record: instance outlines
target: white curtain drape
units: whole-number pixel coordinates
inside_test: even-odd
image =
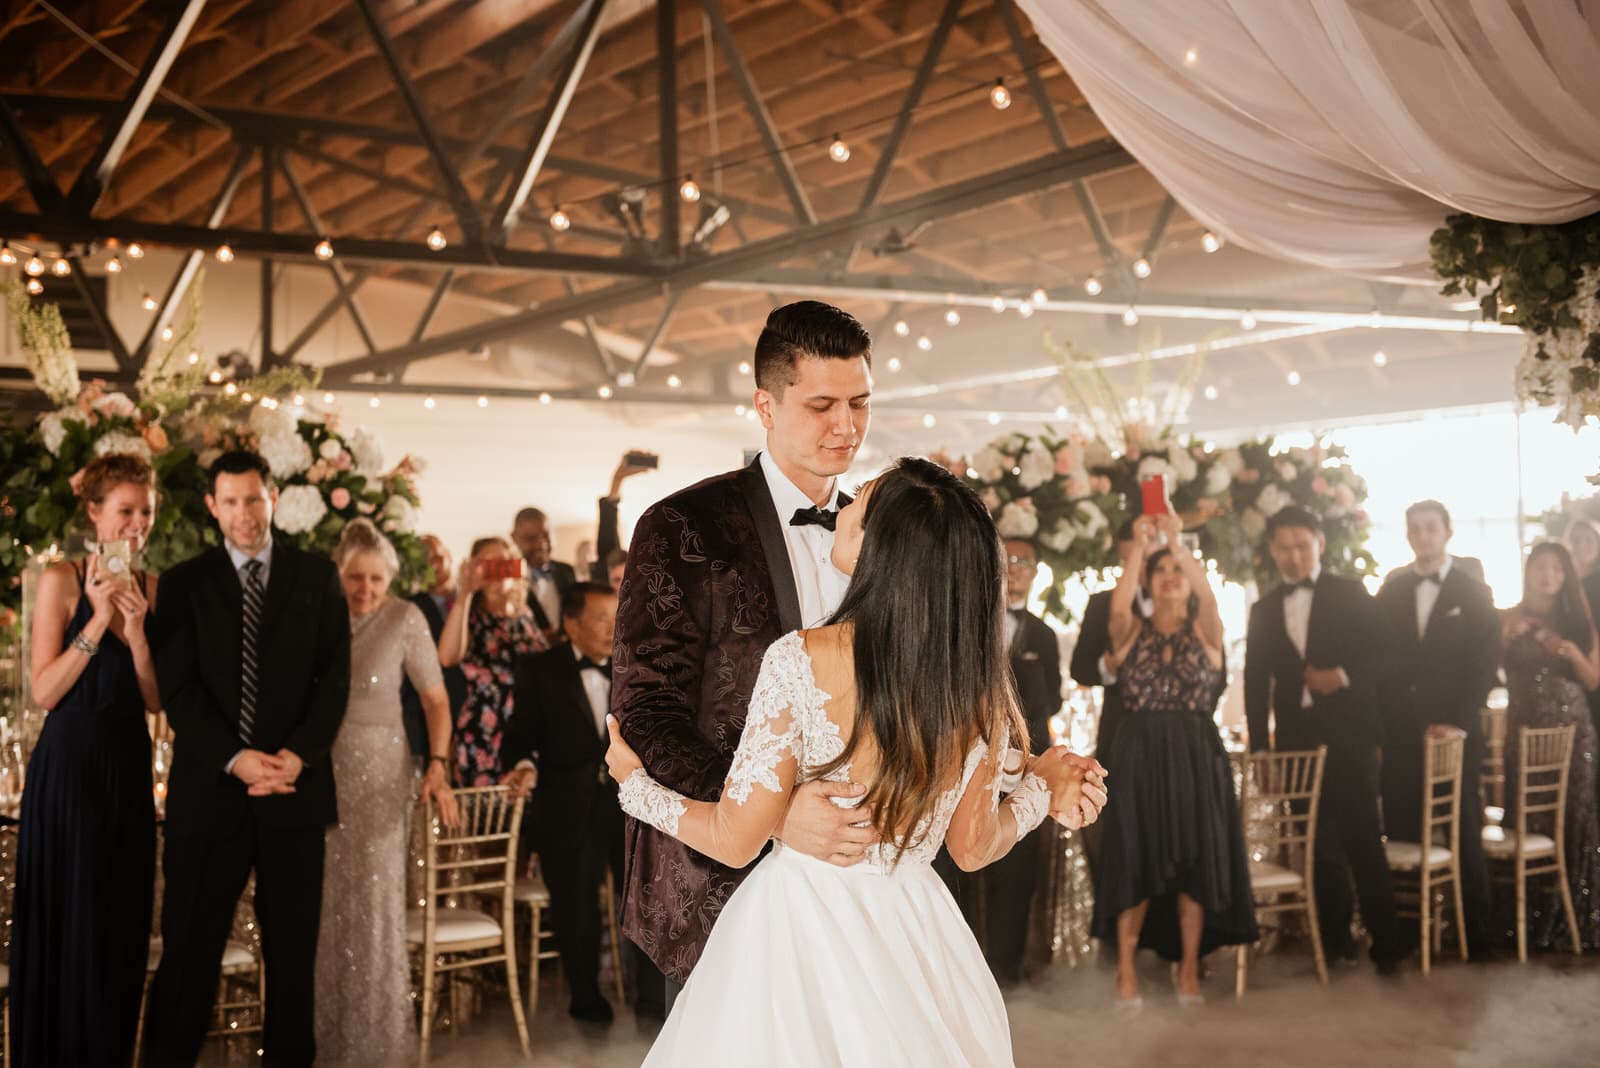
[[[1063,64],[1107,129],[1197,218],[1225,237],[1263,253],[1344,271],[1415,281],[1429,280],[1428,235],[1455,210],[1518,222],[1564,222],[1600,210],[1600,0],[1019,0],[1044,43]]]

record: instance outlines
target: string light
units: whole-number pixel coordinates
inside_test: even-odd
[[[1023,301],[1019,303],[1018,310],[1019,315],[1024,319],[1029,318],[1033,315],[1035,309],[1031,301]]]
[[[141,305],[144,310],[152,312],[158,310],[159,305],[155,298],[147,291],[144,291],[141,301]]]
[[[908,322],[902,319],[897,321],[893,325],[893,330],[896,335],[902,337],[908,336],[910,332],[910,328]]]
[[[1190,47],[1185,53],[1183,59],[1186,66],[1194,66],[1198,60],[1198,50],[1194,47]]]
[[[42,282],[37,278],[30,278],[27,283],[27,291],[31,294],[36,296],[42,293],[44,288]]]
[[[1124,325],[1132,327],[1138,324],[1139,317],[1135,309],[1130,306],[1122,315],[1122,321]]]
[[[1380,349],[1375,351],[1372,358],[1375,365],[1380,368],[1387,366],[1389,359],[1384,351]]]
[[[295,393],[292,398],[292,404],[296,407],[303,407],[305,400],[303,395],[299,393]],[[193,354],[197,359],[199,354]]]
[[[135,241],[129,243],[126,248],[126,252],[130,259],[138,260],[144,257],[145,251],[141,243]]]
[[[120,273],[123,269],[123,265],[119,257],[114,255],[106,262],[106,273],[111,274]]]
[[[187,362],[192,366],[197,365],[200,358],[198,351],[191,351],[187,357]],[[297,395],[295,402],[297,404],[301,403]]]
[[[8,240],[0,241],[0,265],[11,266],[17,264],[17,258],[15,253],[11,248]]]
[[[334,250],[331,242],[324,238],[317,243],[314,248],[314,255],[318,258],[324,260],[330,260],[334,255]]]
[[[931,429],[937,425],[937,418],[931,413],[925,413],[922,418],[922,424],[924,428]]]
[[[324,403],[330,405],[335,402],[335,395],[331,392],[325,392],[323,395],[323,399]]]
[[[1257,326],[1257,320],[1253,315],[1247,312],[1241,317],[1240,322],[1241,328],[1247,331],[1252,330]]]
[[[741,361],[737,366],[738,373],[742,375],[749,375],[751,372],[751,364],[747,361]]]
[[[1084,289],[1089,296],[1097,296],[1101,294],[1103,290],[1103,284],[1097,276],[1092,275],[1084,281]]]
[[[426,244],[429,249],[435,252],[443,251],[447,246],[448,243],[445,235],[439,227],[434,226],[427,235],[426,240]]]
[[[1214,232],[1207,230],[1203,235],[1201,241],[1204,251],[1209,254],[1217,251],[1223,246],[1223,241]]]
[[[959,325],[961,318],[959,311],[954,308],[949,308],[945,314],[945,320],[948,325],[953,326]]]
[[[1030,295],[1030,301],[1036,306],[1044,304],[1048,299],[1048,294],[1045,289],[1041,287],[1036,287]]]
[[[1148,278],[1152,272],[1152,266],[1149,260],[1142,256],[1136,260],[1132,266],[1133,271],[1136,276],[1141,279]]]
[[[987,417],[987,422],[992,426],[997,426],[1001,421],[1001,415],[997,412],[990,412]]]
[[[692,203],[699,201],[701,194],[700,188],[691,175],[687,173],[679,189],[680,196],[685,202]]]
[[[1011,95],[1004,82],[1004,78],[997,78],[995,84],[990,90],[988,95],[991,105],[997,110],[1004,110],[1008,108],[1012,101]]]
[[[369,397],[369,406],[374,409],[380,408],[381,403],[381,399],[375,394]]]
[[[174,335],[174,331],[171,325],[163,328],[161,335],[162,341],[171,341]]]
[[[1216,400],[1219,394],[1215,385],[1207,385],[1204,390],[1204,395],[1207,400]]]
[[[933,346],[931,338],[926,335],[918,336],[916,343],[918,349],[925,352],[930,351]]]
[[[741,404],[735,406],[735,414],[740,417],[743,417],[747,409],[745,405]]]
[[[991,302],[991,306],[994,312],[1002,314],[1005,310],[1006,304],[1004,298],[996,295]]]
[[[38,276],[44,273],[45,267],[44,261],[35,253],[26,262],[24,266],[24,271],[31,276]]]
[[[608,384],[601,384],[597,390],[597,395],[602,399],[610,399],[613,395],[613,388]]]
[[[207,380],[213,384],[218,384],[222,382],[223,376],[222,371],[214,369],[207,376]]]
[[[676,374],[670,374],[666,380],[669,388],[674,389],[679,389],[682,385],[682,380],[680,376]]]
[[[549,405],[552,401],[551,393],[545,392],[541,392],[538,397],[538,402],[542,405]]]
[[[216,259],[220,262],[225,264],[233,262],[235,256],[234,252],[229,245],[223,244],[218,247],[215,252]]]
[[[892,372],[899,372],[903,365],[901,359],[897,356],[891,356],[887,363],[888,370]]]
[[[616,382],[619,387],[630,387],[635,384],[636,378],[633,372],[629,371],[620,372],[616,377]]]
[[[237,385],[232,382],[228,382],[224,387],[224,393],[229,396],[234,396],[238,391]]]
[[[1068,412],[1067,408],[1064,405],[1056,407],[1054,415],[1057,420],[1063,420],[1067,418]]]
[[[58,257],[51,263],[51,270],[53,274],[59,277],[65,277],[71,274],[71,266],[68,260],[63,257]]]
[[[572,225],[570,216],[558,205],[549,217],[549,224],[552,229],[558,232],[567,232]]]
[[[1289,371],[1286,377],[1287,383],[1291,386],[1297,386],[1301,384],[1302,380],[1300,373],[1297,371]]]
[[[489,400],[486,395],[480,395],[477,399],[477,406],[481,409],[488,408]]]
[[[829,157],[836,163],[844,163],[848,161],[851,155],[849,146],[843,141],[839,134],[835,132],[833,139],[828,148]]]

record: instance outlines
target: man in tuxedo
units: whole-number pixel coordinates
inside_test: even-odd
[[[576,580],[574,569],[570,565],[552,559],[552,543],[547,515],[536,507],[525,507],[516,514],[510,539],[522,555],[529,590],[528,601],[536,622],[548,641],[553,644],[559,640],[562,632],[559,625],[561,599]]]
[[[347,706],[350,666],[349,618],[338,573],[330,561],[295,549],[272,536],[270,523],[277,496],[266,461],[252,452],[224,453],[211,467],[206,504],[224,536],[224,544],[171,568],[163,577],[161,611],[157,617],[156,659],[163,703],[175,731],[174,757],[166,809],[161,930],[164,948],[149,1002],[148,1063],[155,1065],[194,1065],[208,1027],[222,960],[240,894],[253,869],[266,980],[263,1046],[267,1065],[310,1065],[316,1057],[313,1023],[315,958],[320,922],[325,828],[337,820],[330,750]]]
[[[1070,662],[1071,677],[1081,686],[1102,688],[1101,708],[1096,737],[1095,757],[1102,760],[1109,751],[1111,740],[1123,714],[1123,707],[1117,684],[1117,667],[1114,652],[1110,647],[1109,619],[1112,591],[1108,589],[1093,594],[1087,603]],[[1117,532],[1117,547],[1123,569],[1127,567],[1135,546],[1133,520],[1128,520]],[[1135,600],[1135,612],[1143,616],[1143,594]],[[1097,824],[1093,837],[1099,837]]]
[[[1382,769],[1384,825],[1390,839],[1418,842],[1421,835],[1424,739],[1434,725],[1453,726],[1466,732],[1461,795],[1459,847],[1467,940],[1472,959],[1488,960],[1491,936],[1489,879],[1481,839],[1482,809],[1479,784],[1483,745],[1481,712],[1497,674],[1500,627],[1489,588],[1471,574],[1447,551],[1453,528],[1447,508],[1430,499],[1413,505],[1406,512],[1407,538],[1416,556],[1413,564],[1387,579],[1377,596],[1395,643],[1394,669],[1382,688],[1385,736]]]
[[[1388,628],[1380,608],[1359,582],[1326,574],[1320,563],[1325,544],[1317,517],[1293,506],[1277,513],[1267,521],[1268,548],[1283,581],[1252,606],[1248,625],[1245,670],[1245,698],[1251,750],[1305,750],[1328,746],[1318,823],[1315,865],[1315,889],[1322,937],[1333,958],[1354,959],[1351,883],[1353,876],[1364,923],[1372,937],[1371,955],[1381,974],[1393,974],[1410,949],[1397,918],[1391,877],[1381,838],[1379,815],[1379,748],[1383,740],[1377,691],[1387,669]]]
[[[623,735],[653,779],[692,798],[711,802],[719,797],[744,725],[745,715],[766,648],[786,632],[823,623],[840,604],[848,579],[830,564],[834,519],[843,502],[837,479],[847,471],[867,431],[870,408],[870,336],[855,318],[825,303],[802,301],[773,310],[755,346],[755,408],[766,432],[766,449],[747,467],[708,479],[657,502],[639,518],[629,549],[617,617],[612,705]],[[669,1003],[698,960],[712,925],[731,892],[749,872],[723,866],[631,818],[628,822],[624,930],[669,977]],[[832,796],[860,796],[863,786],[818,780],[797,789],[776,837],[791,849],[841,865],[855,864],[876,839],[871,829],[850,827],[862,815],[829,802]]]
[[[429,564],[434,580],[430,588],[415,593],[409,599],[422,612],[436,646],[456,596],[455,577],[452,558],[448,549],[436,535],[426,534],[420,538],[427,550]],[[401,691],[403,720],[410,746],[414,755],[425,758],[430,755],[426,718],[418,695],[408,679],[403,678]],[[467,686],[464,673],[459,665],[443,669],[442,673],[449,703],[452,721],[465,700]]]
[[[618,803],[618,785],[608,776],[605,761],[617,603],[616,592],[603,584],[575,583],[563,597],[561,622],[569,643],[538,654],[518,657],[514,665],[516,711],[508,723],[501,750],[503,763],[514,768],[503,779],[521,794],[534,787],[528,831],[550,894],[554,932],[571,995],[569,1014],[583,1021],[610,1023],[614,1012],[600,991],[599,970],[601,927],[598,892],[608,866],[620,894],[624,864],[623,814]],[[662,1016],[664,993],[661,973],[630,944],[628,949],[635,961],[640,1014]]]

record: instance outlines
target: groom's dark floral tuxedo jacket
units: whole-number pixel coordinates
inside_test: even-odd
[[[744,725],[748,705],[767,646],[800,624],[799,601],[782,531],[758,461],[743,470],[716,476],[672,495],[649,508],[636,524],[620,594],[614,654],[612,707],[625,737],[655,780],[696,800],[713,801],[719,797]],[[628,820],[623,929],[668,976],[684,982],[697,961],[723,904],[748,871],[726,868],[640,822]]]

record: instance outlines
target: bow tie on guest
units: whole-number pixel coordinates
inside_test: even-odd
[[[553,571],[548,567],[541,569],[525,565],[524,569],[526,577],[530,582],[541,578],[547,580],[553,581]]]
[[[609,659],[602,664],[587,657],[582,657],[577,661],[580,672],[584,670],[592,670],[600,672],[608,679],[612,677],[612,665]]]
[[[1285,588],[1286,594],[1295,592],[1299,590],[1314,591],[1315,583],[1309,578],[1297,582],[1285,583]]]
[[[1438,585],[1442,584],[1441,576],[1436,572],[1431,573],[1418,573],[1418,578],[1419,582],[1430,582]]]
[[[789,521],[790,526],[818,525],[831,532],[836,529],[837,512],[813,507],[797,509]]]

